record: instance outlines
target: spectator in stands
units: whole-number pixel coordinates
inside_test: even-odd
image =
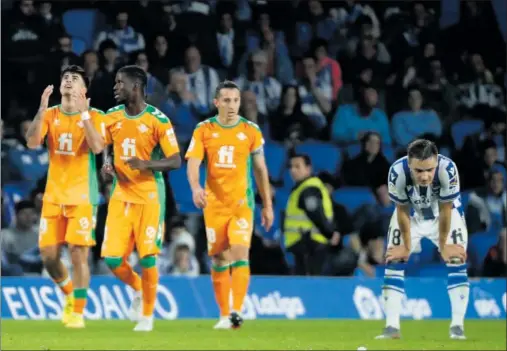
[[[287,251],[294,255],[294,275],[320,275],[328,258],[331,246],[338,246],[341,235],[335,230],[334,221],[333,204],[327,189],[320,179],[312,174],[312,167],[311,160],[308,155],[296,155],[291,156],[290,163],[290,173],[295,185],[289,197],[285,213],[284,232],[285,247]]]
[[[436,137],[440,137],[442,133],[442,124],[437,114],[432,110],[426,109],[422,109],[423,102],[423,98],[420,90],[416,88],[409,89],[408,103],[409,109],[401,111],[395,114],[392,119],[392,128],[393,138],[396,144],[405,147],[413,140],[427,133],[432,134]]]
[[[359,141],[365,132],[374,131],[378,133],[383,143],[391,144],[391,138],[389,124],[386,114],[376,106],[378,101],[378,95],[376,89],[371,86],[365,85],[359,89],[360,94],[358,103],[341,105],[334,116],[331,128],[331,139],[336,142],[341,143],[351,143]]]
[[[16,145],[7,152],[6,160],[11,172],[10,179],[20,181],[31,181],[35,182],[46,174],[48,167],[48,156],[47,149],[41,145],[34,149],[27,148],[24,136],[29,127],[31,120],[21,121],[19,131],[16,137],[17,141]]]
[[[147,97],[147,102],[152,105],[156,106],[160,106],[166,99],[166,93],[164,87],[157,78],[150,73],[150,64],[147,56],[144,51],[138,51],[133,54],[133,58],[131,61],[136,65],[142,68],[146,72],[147,76],[147,82],[145,90],[145,93]]]
[[[470,233],[481,231],[491,231],[495,232],[499,231],[506,226],[507,220],[506,216],[507,206],[507,193],[505,185],[505,175],[498,170],[493,170],[489,173],[487,186],[471,193],[466,211],[466,216],[467,226]]]
[[[196,98],[197,103],[205,108],[205,114],[209,114],[215,108],[212,104],[216,88],[219,83],[219,79],[217,71],[213,68],[201,63],[201,55],[199,50],[195,45],[191,45],[185,50],[184,59],[184,66],[176,69],[175,70],[186,73],[187,79],[187,85],[188,89]]]
[[[116,20],[115,27],[104,31],[100,32],[95,43],[95,50],[99,50],[101,43],[108,39],[112,40],[116,45],[122,54],[128,54],[132,52],[145,49],[145,43],[144,36],[128,24],[129,14],[123,10],[119,10],[116,15]]]
[[[263,134],[263,137],[267,140],[271,139],[269,122],[268,118],[265,114],[258,112],[258,106],[255,93],[251,91],[243,91],[241,94],[241,102],[240,113],[243,117],[252,122],[257,124],[260,128]]]
[[[45,30],[49,37],[55,37],[60,33],[64,31],[64,29],[61,22],[61,18],[53,13],[52,4],[50,1],[43,1],[38,4],[39,6],[39,13],[43,20],[44,26],[45,26]]]
[[[302,58],[303,70],[303,75],[298,84],[298,94],[301,101],[301,109],[304,115],[306,115],[314,131],[314,135],[318,135],[323,133],[328,124],[327,116],[331,112],[332,106],[332,87],[321,79],[317,73],[317,64],[312,54],[307,54]]]
[[[328,55],[328,43],[322,39],[314,39],[311,45],[311,50],[314,54],[317,65],[317,75],[323,84],[327,84],[330,86],[325,88],[326,90],[331,89],[332,91],[332,101],[335,102],[342,86],[342,72],[339,63]]]
[[[71,65],[77,65],[81,64],[80,59],[72,50],[72,40],[70,36],[66,33],[62,33],[57,36],[56,46],[51,53],[48,58],[50,63],[52,67],[51,70],[52,70],[51,75],[55,77],[59,77],[61,72],[64,67]]]
[[[267,115],[276,110],[280,102],[281,92],[281,85],[275,78],[268,76],[266,71],[267,67],[267,52],[260,50],[250,53],[247,63],[247,70],[246,75],[240,76],[234,80],[238,86],[242,91],[247,90],[254,92],[256,98],[258,111],[263,115]]]
[[[220,67],[222,72],[223,72],[222,77],[227,77],[231,76],[235,73],[240,59],[246,45],[244,36],[239,28],[235,28],[234,17],[234,11],[230,11],[233,9],[224,9],[219,14],[219,25],[216,34],[216,39],[220,64],[216,67]]]
[[[112,77],[115,77],[117,69],[124,63],[124,59],[120,54],[118,47],[114,41],[110,39],[105,39],[100,45],[99,50],[100,56],[101,54],[102,62],[101,67],[104,73],[108,74]]]
[[[351,218],[348,213],[346,208],[332,199],[333,206],[334,220],[334,224],[337,231],[342,234],[346,235],[352,232],[353,228]],[[338,182],[334,176],[328,172],[324,171],[319,173],[318,176],[326,187],[331,197],[332,198],[332,193],[336,190]]]
[[[6,256],[8,263],[19,263],[22,254],[31,249],[37,247],[38,243],[38,230],[33,227],[37,219],[34,205],[31,201],[22,200],[15,205],[16,216],[14,226],[1,230],[2,246],[2,251]]]
[[[361,139],[361,153],[355,158],[345,161],[342,167],[342,176],[344,183],[350,186],[366,186],[375,189],[381,185],[386,183],[387,175],[390,166],[387,160],[383,154],[381,145],[382,141],[380,135],[376,132],[367,132]]]
[[[199,275],[200,270],[198,261],[195,256],[195,241],[193,236],[189,233],[181,219],[178,219],[173,222],[173,227],[170,234],[171,242],[169,245],[164,245],[162,252],[158,261],[159,267],[159,271],[163,274],[194,276]]]
[[[171,120],[174,125],[178,138],[179,142],[185,145],[190,141],[195,125],[201,121],[201,118],[208,110],[207,106],[201,104],[194,93],[188,89],[188,81],[185,73],[177,71],[173,71],[169,73],[170,75],[170,84],[167,89],[168,91],[168,99],[162,104],[161,109]]]
[[[487,182],[488,176],[491,171],[496,169],[504,175],[504,180],[507,180],[507,171],[504,163],[498,161],[498,152],[496,144],[492,139],[486,139],[479,143],[477,148],[479,148],[480,156],[474,158],[474,154],[462,154],[463,172],[464,184],[464,188],[475,188],[484,186]]]
[[[497,244],[491,247],[484,261],[483,267],[482,276],[486,277],[499,278],[503,278],[507,277],[507,229],[504,227],[499,236],[499,239]]]
[[[298,89],[297,85],[287,85],[283,87],[281,95],[281,101],[277,111],[271,114],[270,119],[272,138],[278,141],[288,141],[293,142],[302,141],[313,135],[310,120],[301,112],[301,99],[298,93]]]
[[[169,84],[169,77],[167,73],[171,68],[175,67],[178,63],[176,55],[169,53],[167,38],[162,34],[158,34],[154,40],[154,45],[149,60],[151,69],[155,77],[165,86]]]
[[[364,15],[360,15],[357,20],[359,25],[360,31],[359,35],[354,35],[353,30],[348,42],[347,48],[349,52],[349,55],[354,55],[358,50],[359,44],[365,40],[363,39],[373,38],[373,42],[375,47],[377,51],[377,56],[378,62],[385,64],[389,64],[391,60],[390,54],[386,47],[384,43],[379,40],[379,36],[377,32],[381,30],[378,24],[375,27],[370,16]],[[373,16],[375,16],[373,10],[372,12]]]
[[[90,87],[88,91],[88,95],[93,102],[93,106],[106,111],[115,105],[113,89],[110,87],[114,86],[114,76],[106,71],[100,68],[98,54],[92,50],[87,50],[82,54],[83,62],[83,67],[90,82]]]
[[[377,201],[376,205],[365,205],[360,207],[355,214],[353,219],[354,227],[359,233],[362,248],[359,261],[361,267],[367,274],[371,276],[373,272],[372,266],[384,263],[384,240],[388,230],[391,217],[395,208],[389,197],[387,185],[384,184],[374,189]]]

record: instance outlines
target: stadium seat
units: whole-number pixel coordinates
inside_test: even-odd
[[[73,10],[69,10],[64,13],[62,18],[64,27],[66,31],[70,36],[74,37],[78,37],[82,39],[87,44],[87,48],[92,46],[95,32],[95,27],[97,19],[97,11],[90,9],[75,9]]]
[[[267,142],[264,147],[265,151],[267,168],[268,168],[269,174],[272,180],[276,182],[280,181],[282,176],[283,171],[286,165],[286,152],[285,148],[281,144],[273,142]]]
[[[330,143],[318,141],[308,141],[302,144],[297,145],[295,149],[296,153],[307,154],[311,159],[314,173],[316,174],[322,171],[326,171],[334,175],[340,169],[342,158],[341,150],[336,146]]]
[[[482,132],[484,127],[484,122],[481,120],[462,120],[464,121],[459,121],[452,124],[451,129],[451,135],[457,150],[461,150],[464,144],[465,138],[468,136]]]
[[[345,151],[348,157],[349,158],[353,158],[357,156],[358,156],[361,151],[361,147],[360,143],[355,143],[349,145],[345,147]],[[383,144],[382,146],[382,150],[384,155],[389,162],[393,162],[395,157],[395,155],[394,150],[392,146],[388,144]]]
[[[288,199],[290,195],[290,190],[288,190],[284,188],[276,188],[275,197],[275,207],[279,208],[283,210],[287,207],[286,206]]]
[[[194,206],[192,198],[192,193],[187,178],[186,174],[187,170],[186,163],[179,168],[179,169],[169,172],[169,181],[171,185],[175,200],[177,204],[179,211],[184,214],[200,213],[200,210]],[[205,178],[205,171],[204,167],[200,167],[200,177],[201,185],[204,186]]]
[[[72,40],[72,50],[76,55],[80,56],[83,52],[87,50],[87,46],[86,42],[82,39],[77,37],[73,37]]]
[[[333,192],[332,197],[334,201],[344,206],[351,215],[361,206],[367,204],[376,204],[376,198],[368,187],[345,187],[337,189]]]
[[[480,272],[482,268],[484,261],[490,248],[498,243],[499,237],[498,233],[494,232],[482,232],[478,233],[470,234],[468,247],[469,263],[473,266],[474,270]]]

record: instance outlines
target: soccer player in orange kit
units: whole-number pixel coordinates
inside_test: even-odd
[[[220,319],[214,329],[227,329],[240,327],[243,321],[240,312],[245,297],[247,293],[250,277],[249,252],[253,227],[254,195],[251,173],[252,166],[263,204],[262,215],[262,224],[268,231],[273,222],[273,212],[271,199],[269,178],[263,151],[264,140],[258,126],[238,115],[240,104],[240,90],[234,82],[224,80],[216,89],[214,103],[218,110],[218,115],[198,124],[195,129],[186,156],[188,160],[187,176],[192,190],[193,201],[197,207],[203,208],[208,246],[208,253],[212,258],[213,265],[211,274],[215,295],[220,311]],[[199,184],[199,167],[205,158],[207,175],[205,191]],[[233,309],[230,313],[229,298],[232,289]]]
[[[129,315],[130,319],[137,322],[134,331],[153,331],[153,317],[159,276],[156,264],[156,256],[159,252],[163,239],[165,212],[165,187],[162,172],[181,167],[181,159],[177,140],[170,120],[156,108],[146,103],[144,99],[147,75],[139,66],[125,66],[117,72],[114,89],[116,101],[125,103],[108,110],[105,132],[106,144],[113,144],[115,178],[107,216],[101,255],[116,277],[133,288],[135,292]],[[135,273],[126,260],[135,246],[139,255],[142,269],[142,277]],[[111,172],[110,165],[106,164],[105,172]]]
[[[83,312],[86,304],[90,275],[88,263],[89,248],[95,245],[94,231],[99,194],[94,154],[100,153],[104,147],[104,140],[99,132],[104,112],[89,107],[89,101],[86,97],[88,82],[83,69],[78,66],[69,66],[62,71],[60,84],[61,104],[48,108],[49,98],[54,89],[51,84],[43,92],[39,109],[26,134],[27,146],[31,148],[38,148],[46,139],[49,155],[49,167],[40,223],[39,244],[44,265],[50,275],[67,297],[61,319],[67,328],[81,328],[85,326]],[[66,242],[69,246],[69,250],[73,267],[72,281],[60,258],[62,247]]]

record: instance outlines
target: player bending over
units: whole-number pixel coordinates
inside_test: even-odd
[[[41,216],[39,234],[39,245],[44,265],[49,274],[65,295],[65,304],[62,315],[62,321],[68,328],[81,328],[85,326],[83,312],[86,304],[90,275],[88,263],[89,248],[95,245],[94,231],[96,210],[99,198],[99,194],[94,154],[100,153],[104,147],[104,140],[99,132],[104,112],[89,107],[89,101],[86,97],[88,83],[83,69],[78,66],[69,66],[63,70],[60,83],[61,104],[48,108],[49,98],[53,91],[53,85],[47,86],[42,95],[39,109],[26,134],[28,148],[38,148],[46,138],[49,155],[49,166]],[[72,281],[65,266],[61,261],[61,249],[64,244],[68,244],[73,268]]]
[[[273,215],[269,179],[263,152],[263,138],[258,126],[238,115],[240,104],[240,90],[234,82],[224,81],[216,89],[214,103],[218,110],[218,115],[198,124],[195,129],[186,156],[188,160],[187,176],[192,190],[193,201],[197,207],[203,208],[209,254],[212,258],[212,270],[211,274],[215,295],[220,311],[220,319],[214,329],[239,328],[243,322],[240,311],[247,292],[250,278],[249,259],[249,251],[253,226],[254,196],[250,172],[252,166],[263,203],[262,216],[262,225],[269,230],[273,221]],[[200,186],[199,175],[199,168],[204,157],[206,161],[206,191]],[[229,299],[232,288],[233,310],[230,314]]]
[[[105,132],[106,143],[113,146],[115,176],[111,198],[109,203],[101,255],[116,277],[133,288],[135,292],[129,315],[131,320],[138,322],[133,331],[151,331],[153,327],[153,317],[159,276],[156,264],[156,257],[162,244],[165,225],[165,188],[162,171],[180,168],[181,162],[177,140],[170,120],[156,108],[146,103],[144,99],[147,80],[146,74],[139,66],[125,66],[119,70],[116,76],[114,90],[115,100],[126,103],[108,110]],[[135,246],[139,255],[142,269],[142,279],[136,274],[126,260]],[[111,166],[106,164],[106,169]]]
[[[391,166],[388,177],[389,196],[396,204],[396,209],[390,221],[383,291],[385,302],[386,324],[383,334],[376,338],[381,339],[400,338],[400,317],[401,303],[404,293],[404,268],[410,254],[423,237],[429,238],[439,249],[440,253],[448,268],[448,291],[451,303],[452,319],[450,326],[450,338],[455,339],[465,339],[464,330],[464,318],[468,303],[469,291],[466,263],[466,251],[468,235],[460,199],[459,174],[453,161],[446,157],[438,154],[437,147],[430,141],[421,139],[413,142],[408,146],[408,156],[399,159]],[[414,214],[410,215],[413,208]]]

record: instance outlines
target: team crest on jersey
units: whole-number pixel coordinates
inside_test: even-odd
[[[122,126],[122,122],[118,122],[117,124],[116,122],[115,129],[120,129]]]
[[[60,125],[60,123],[59,119],[55,119],[53,123],[54,123],[55,127],[56,126]]]
[[[144,133],[148,131],[148,127],[146,125],[142,124],[138,127],[138,130],[142,133]]]
[[[248,137],[242,132],[241,132],[237,134],[237,138],[240,140],[244,140]]]

